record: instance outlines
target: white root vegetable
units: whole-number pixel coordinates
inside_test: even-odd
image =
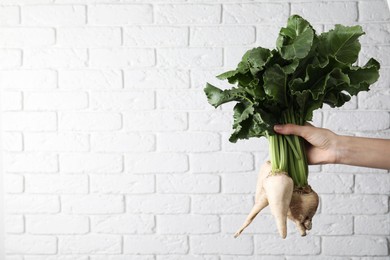
[[[240,229],[235,233],[234,237],[238,237],[243,231],[253,220],[261,210],[270,204],[271,212],[276,220],[278,230],[281,237],[285,238],[287,234],[287,213],[288,213],[293,191],[293,180],[285,173],[272,173],[270,161],[262,166],[259,174],[257,183],[255,200],[255,204]]]

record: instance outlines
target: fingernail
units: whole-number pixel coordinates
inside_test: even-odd
[[[274,125],[274,129],[275,131],[282,130],[283,126],[284,125]]]

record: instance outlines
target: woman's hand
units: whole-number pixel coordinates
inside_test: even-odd
[[[338,135],[327,129],[317,128],[309,124],[302,126],[291,124],[287,124],[285,125],[275,125],[274,129],[276,133],[287,135],[296,135],[304,138],[307,142],[306,150],[309,164],[320,164],[337,163],[338,159],[337,152],[337,147]]]

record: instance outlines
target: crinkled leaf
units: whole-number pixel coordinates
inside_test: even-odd
[[[289,18],[287,23],[287,27],[281,29],[276,44],[278,50],[283,58],[288,60],[295,59],[301,59],[305,57],[309,52],[312,46],[315,32],[309,23],[298,15],[294,15]]]
[[[361,48],[361,46],[358,40],[359,37],[365,33],[363,31],[360,25],[350,27],[341,25],[336,25],[334,29],[327,32],[321,34],[319,38],[319,46],[318,50],[320,55],[325,57],[330,56],[343,63],[350,64],[354,63],[357,59]]]
[[[230,70],[232,71],[228,71],[216,76],[218,79],[223,80],[231,78],[239,73],[237,70]]]
[[[275,64],[275,65],[269,68],[264,72],[263,76],[264,86],[264,90],[268,97],[277,103],[282,107],[286,107],[287,105],[287,93],[286,84],[287,76],[283,70],[279,65]]]
[[[351,85],[346,89],[345,89],[348,93],[352,95],[356,95],[361,91],[367,91],[369,90],[369,86],[377,81],[379,77],[379,73],[380,65],[375,59],[371,59],[362,67],[351,67],[351,68],[347,73],[347,74],[350,79],[350,83]]]
[[[208,101],[212,106],[216,107],[216,108],[222,104],[232,101],[250,102],[250,100],[246,97],[246,93],[245,90],[241,89],[234,88],[227,90],[222,90],[208,83],[204,89],[204,91],[208,99]]]

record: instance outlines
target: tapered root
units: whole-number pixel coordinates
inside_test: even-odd
[[[268,202],[265,197],[261,197],[255,204],[243,224],[237,232],[235,233],[234,238],[237,238],[243,231],[246,227],[248,227],[260,211],[264,209],[268,204]]]
[[[284,239],[287,235],[287,213],[288,213],[294,186],[293,181],[286,173],[279,173],[272,175],[268,176],[266,180],[264,180],[263,186],[270,206],[271,212],[275,219],[280,236]]]

